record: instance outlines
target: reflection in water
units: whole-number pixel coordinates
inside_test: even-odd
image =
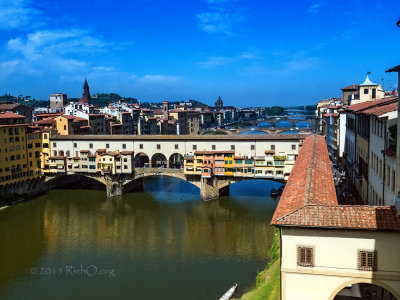
[[[280,128],[290,128],[292,125],[292,123],[287,121],[282,120],[280,121],[279,121],[275,123],[275,127]]]
[[[262,121],[258,123],[257,126],[260,127],[270,127],[271,125],[272,124],[266,121]]]
[[[266,253],[270,246],[273,228],[268,225],[277,202],[268,196],[270,189],[279,187],[279,183],[264,181],[252,181],[235,184],[231,187],[231,196],[207,203],[200,201],[198,188],[175,178],[162,177],[146,180],[144,192],[127,194],[112,200],[106,199],[104,192],[80,190],[55,190],[30,202],[21,203],[0,212],[0,237],[2,241],[0,249],[0,295],[7,299],[75,298],[80,299],[92,298],[105,299],[112,297],[139,299],[215,299],[236,280],[242,291],[252,286],[256,272],[266,265]],[[65,271],[68,266],[75,270],[90,267],[99,270],[113,270],[114,277],[98,274],[90,276],[86,274],[72,275]],[[33,266],[38,272],[53,268],[61,273],[32,274]]]
[[[310,128],[311,126],[311,124],[309,122],[305,121],[300,121],[296,123],[295,126],[299,128]]]
[[[263,135],[268,134],[266,132],[255,130],[250,130],[246,131],[243,131],[238,134],[241,135],[255,135],[258,134],[256,135],[260,134]]]
[[[279,133],[281,134],[298,134],[299,132],[300,131],[292,130],[288,130],[290,131],[285,131]]]

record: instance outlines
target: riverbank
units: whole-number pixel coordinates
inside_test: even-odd
[[[274,234],[273,244],[268,252],[268,257],[270,261],[266,268],[257,275],[256,280],[256,287],[252,290],[244,294],[239,300],[278,300],[280,297],[280,234],[279,229],[275,229]]]

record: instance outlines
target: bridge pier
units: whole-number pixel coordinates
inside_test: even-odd
[[[222,196],[229,195],[229,185],[223,186],[222,188],[218,187],[218,179],[215,177],[211,178],[202,178],[200,182],[200,195],[202,200],[205,201],[210,201],[218,198]]]
[[[112,181],[107,181],[106,185],[107,197],[111,197],[120,196],[123,194],[123,182],[119,182],[119,181],[116,182]]]

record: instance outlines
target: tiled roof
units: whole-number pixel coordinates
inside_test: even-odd
[[[56,121],[52,118],[46,118],[38,121],[32,122],[35,124],[51,124],[55,122]]]
[[[376,116],[379,116],[389,112],[397,111],[398,102],[396,100],[396,102],[381,106],[370,108],[361,112],[364,114],[368,114]]]
[[[358,112],[360,112],[368,108],[375,107],[373,106],[378,106],[384,104],[388,104],[393,102],[396,101],[397,98],[393,97],[387,97],[389,98],[378,99],[380,100],[368,101],[359,103],[351,105],[346,108],[347,111]]]
[[[21,115],[10,112],[6,112],[4,113],[0,113],[0,118],[3,119],[14,118],[14,119],[16,118],[21,119],[25,118],[25,116],[21,116]]]
[[[357,90],[359,86],[358,84],[352,84],[354,85],[350,85],[343,88],[340,90]]]
[[[324,137],[317,135],[312,135],[306,138],[297,159],[272,219],[272,225],[274,221],[308,204],[337,205],[336,191],[334,186],[330,163],[326,143]]]
[[[0,110],[10,110],[15,108],[21,105],[22,104],[16,103],[12,103],[8,104],[0,104]]]
[[[134,153],[134,151],[123,151],[121,152],[120,153],[120,154],[125,155],[130,155]]]
[[[360,206],[350,205],[335,205],[331,206],[319,205],[306,205],[293,212],[275,220],[275,224],[285,224],[287,227],[291,225],[301,227],[317,227],[365,230],[394,231],[400,231],[400,219],[397,215],[396,207],[386,206],[370,206],[364,205]]]
[[[334,116],[332,117],[337,117],[340,115],[337,113],[327,113],[323,115],[323,117],[327,117]]]
[[[400,231],[400,219],[395,208],[388,206],[366,206],[338,205],[333,180],[326,142],[322,136],[316,135],[312,135],[306,138],[274,214],[271,224],[277,226],[282,226],[345,229],[362,230],[389,231]]]

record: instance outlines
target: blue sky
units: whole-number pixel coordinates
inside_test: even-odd
[[[123,96],[135,97],[143,101],[180,100],[196,99],[212,105],[220,95],[226,105],[245,106],[297,105],[312,104],[323,98],[340,96],[340,87],[364,81],[367,71],[372,72],[371,79],[389,89],[396,85],[396,75],[383,73],[389,68],[399,64],[400,28],[394,26],[400,17],[400,3],[396,0],[298,0],[294,1],[244,0],[143,0],[121,1],[98,0],[94,1],[56,0],[0,0],[0,94],[8,93],[28,95],[41,99],[47,99],[50,93],[65,92],[70,97],[80,97],[84,78],[87,77],[92,93],[116,92]]]

